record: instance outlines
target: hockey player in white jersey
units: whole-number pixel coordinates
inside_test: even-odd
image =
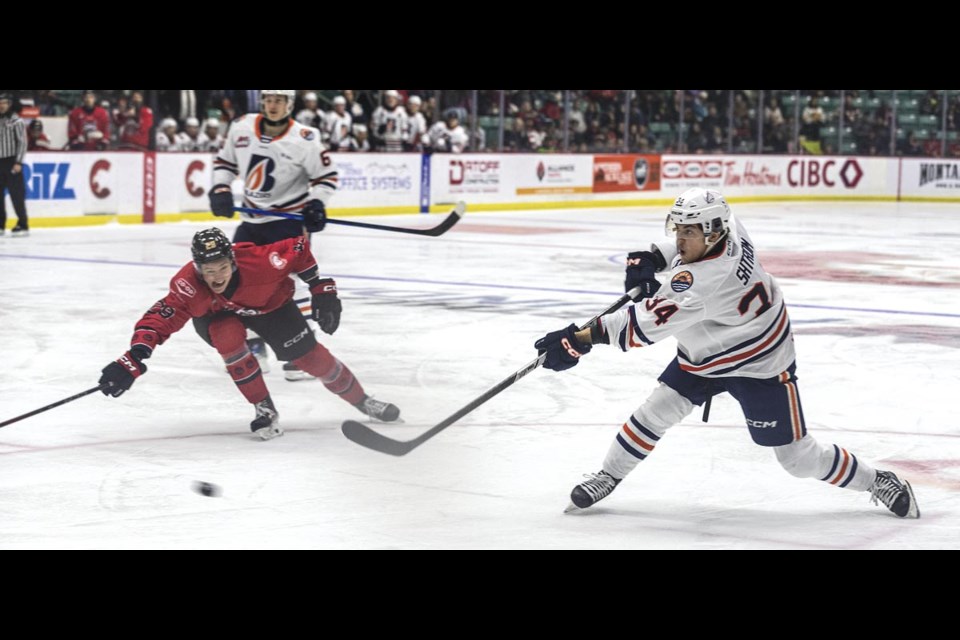
[[[438,152],[462,153],[468,145],[469,138],[463,127],[459,123],[459,116],[456,109],[448,109],[444,116],[444,120],[435,123],[428,132],[429,143],[432,150]]]
[[[199,151],[206,152],[219,152],[223,142],[223,136],[219,133],[220,129],[220,121],[216,118],[208,118],[205,122],[204,131],[199,134],[198,141]]]
[[[155,143],[155,147],[156,151],[165,152],[179,152],[187,150],[186,148],[189,144],[189,138],[185,133],[177,131],[177,121],[172,118],[165,118],[162,122],[156,134]]]
[[[330,149],[335,151],[340,150],[340,146],[343,145],[350,135],[352,124],[352,116],[346,110],[346,99],[342,96],[336,96],[333,100],[333,110],[328,113],[324,116],[322,132],[324,141],[329,145]]]
[[[238,178],[243,181],[243,207],[302,214],[302,221],[261,214],[240,213],[242,221],[234,235],[233,242],[251,242],[259,246],[322,230],[326,222],[326,203],[338,187],[338,173],[331,157],[320,141],[320,131],[300,124],[291,118],[295,95],[294,90],[262,90],[261,95],[261,112],[242,115],[232,123],[223,146],[214,161],[213,186],[210,191],[210,205],[215,216],[234,217],[234,204],[231,183]],[[257,338],[249,345],[266,367],[265,344]],[[324,332],[332,334],[339,322],[340,308],[329,310],[335,316],[328,325],[320,325]],[[304,379],[298,370],[287,363],[285,369],[287,380]]]
[[[418,152],[422,150],[424,139],[427,134],[427,127],[425,118],[423,114],[420,110],[422,103],[420,96],[413,95],[408,98],[406,107],[407,109],[407,119],[406,128],[404,132],[404,141],[403,145],[404,151],[409,151]]]
[[[652,452],[667,430],[716,393],[729,392],[740,404],[753,442],[773,449],[779,463],[793,476],[818,479],[838,487],[871,492],[873,502],[880,501],[899,517],[919,518],[919,511],[910,484],[889,471],[876,470],[841,446],[820,444],[806,430],[797,384],[794,344],[783,294],[775,279],[764,271],[748,232],[733,216],[721,193],[696,187],[680,194],[667,217],[668,232],[675,234],[675,242],[654,243],[650,250],[628,254],[625,290],[641,287],[635,304],[603,317],[581,332],[575,325],[548,334],[534,344],[546,356],[544,367],[558,371],[571,368],[598,343],[615,345],[624,351],[651,345],[673,335],[678,341],[678,354],[658,378],[660,385],[623,425],[611,445],[600,471],[572,489],[570,510],[587,508],[611,493],[621,480]],[[663,289],[654,272],[666,272]]]
[[[371,122],[371,133],[377,143],[378,150],[389,152],[403,152],[404,135],[407,127],[407,114],[404,108],[399,105],[400,95],[397,90],[387,90],[384,95],[384,103],[373,112]]]

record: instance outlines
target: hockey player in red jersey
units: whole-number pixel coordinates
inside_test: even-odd
[[[109,145],[110,137],[108,112],[96,103],[96,96],[93,91],[87,90],[82,93],[82,105],[77,107],[70,112],[68,120],[68,139],[71,150],[93,151],[106,149]]]
[[[625,476],[650,454],[666,432],[714,394],[728,392],[740,403],[750,435],[756,444],[771,448],[786,471],[800,478],[815,478],[837,487],[871,492],[873,501],[880,501],[898,516],[917,518],[920,514],[910,485],[889,471],[877,470],[842,447],[820,444],[806,429],[797,383],[794,344],[782,291],[774,278],[763,269],[749,236],[719,192],[693,187],[679,196],[667,215],[667,230],[676,236],[672,242],[655,243],[648,251],[629,253],[625,289],[641,288],[635,304],[608,315],[581,331],[574,325],[548,334],[534,344],[545,356],[544,367],[558,371],[570,368],[597,343],[617,345],[623,351],[647,346],[673,335],[678,343],[677,355],[659,377],[660,385],[625,422],[612,443],[600,471],[572,489],[570,510],[588,507],[610,494]],[[654,273],[663,272],[669,285],[662,288]]]
[[[371,399],[349,369],[314,338],[293,298],[294,282],[289,276],[295,274],[308,285],[312,296],[312,316],[326,333],[333,334],[339,325],[341,305],[334,280],[320,276],[306,236],[260,246],[243,242],[233,245],[219,228],[211,228],[196,233],[192,242],[193,261],[181,268],[171,280],[168,295],[155,303],[136,324],[128,352],[104,367],[100,381],[104,395],[121,396],[147,368],[144,363],[160,345],[192,319],[198,333],[221,354],[229,374],[242,394],[255,408],[255,418],[251,423],[251,430],[264,440],[282,435],[277,412],[264,382],[258,362],[245,345],[246,328],[252,328],[267,341],[281,360],[290,361],[322,381],[325,387],[371,417],[388,423],[399,419],[399,410],[395,405]]]

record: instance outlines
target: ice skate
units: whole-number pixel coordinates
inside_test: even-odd
[[[905,518],[920,518],[920,513],[911,487],[908,481],[901,481],[892,471],[877,471],[876,479],[870,491],[871,495],[871,501],[875,504],[881,502],[898,517]]]
[[[604,471],[593,474],[584,474],[587,480],[575,487],[571,493],[571,504],[565,509],[565,513],[587,508],[591,506],[611,493],[621,480],[613,477]]]
[[[384,422],[396,422],[399,418],[400,410],[394,405],[390,403],[378,401],[369,396],[365,396],[361,402],[354,405],[360,411],[372,418]]]
[[[251,431],[264,440],[272,439],[283,435],[284,431],[280,426],[278,413],[269,396],[260,402],[254,404],[256,412],[256,417],[251,423]]]

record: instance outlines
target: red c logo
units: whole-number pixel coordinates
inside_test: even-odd
[[[185,175],[185,183],[187,192],[194,197],[200,197],[205,193],[205,189],[198,184],[194,184],[192,178],[192,174],[197,171],[203,172],[205,166],[204,162],[200,160],[193,160],[188,166]]]
[[[97,174],[101,171],[109,171],[111,167],[110,161],[104,159],[100,159],[93,164],[90,171],[89,180],[90,189],[94,196],[99,199],[104,199],[110,196],[111,190],[105,186],[101,186],[97,179]]]

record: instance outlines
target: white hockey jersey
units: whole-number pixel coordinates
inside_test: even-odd
[[[371,134],[383,141],[387,152],[403,152],[404,133],[406,129],[408,116],[405,109],[399,105],[390,111],[381,105],[374,111],[371,122]]]
[[[262,135],[261,114],[247,114],[235,120],[228,133],[225,143],[214,161],[213,185],[229,185],[237,178],[243,180],[244,207],[297,213],[310,199],[319,199],[326,204],[338,185],[338,173],[330,155],[321,144],[319,131],[291,120],[283,133],[273,138]],[[241,217],[245,222],[262,223],[277,221],[283,218],[242,213]]]
[[[459,153],[463,152],[468,144],[469,140],[468,136],[462,126],[458,125],[451,130],[444,121],[439,121],[432,126],[428,133],[430,144],[435,151]]]
[[[420,151],[422,147],[423,139],[427,132],[426,120],[421,112],[408,115],[406,126],[404,133],[404,142],[416,151]]]
[[[176,132],[172,141],[162,130],[156,132],[155,143],[155,150],[163,152],[176,152],[191,151],[193,140],[184,132]]]
[[[674,243],[667,242],[654,244],[668,261],[667,279],[655,296],[602,318],[601,323],[611,341],[623,350],[652,344],[672,335],[678,340],[678,360],[682,370],[704,377],[727,377],[770,378],[786,370],[795,359],[793,336],[782,292],[775,279],[763,270],[751,241],[742,225],[732,216],[731,230],[720,252],[690,264],[681,263]]]
[[[308,126],[321,129],[326,115],[322,110],[318,109],[313,110],[305,108],[296,114],[295,120],[304,126]]]
[[[218,152],[223,144],[224,137],[218,134],[212,138],[205,132],[201,132],[198,137],[198,151],[207,152]]]
[[[324,139],[331,147],[338,146],[344,142],[350,134],[352,125],[352,118],[349,113],[339,114],[335,111],[331,111],[326,114],[324,121],[323,134]]]

